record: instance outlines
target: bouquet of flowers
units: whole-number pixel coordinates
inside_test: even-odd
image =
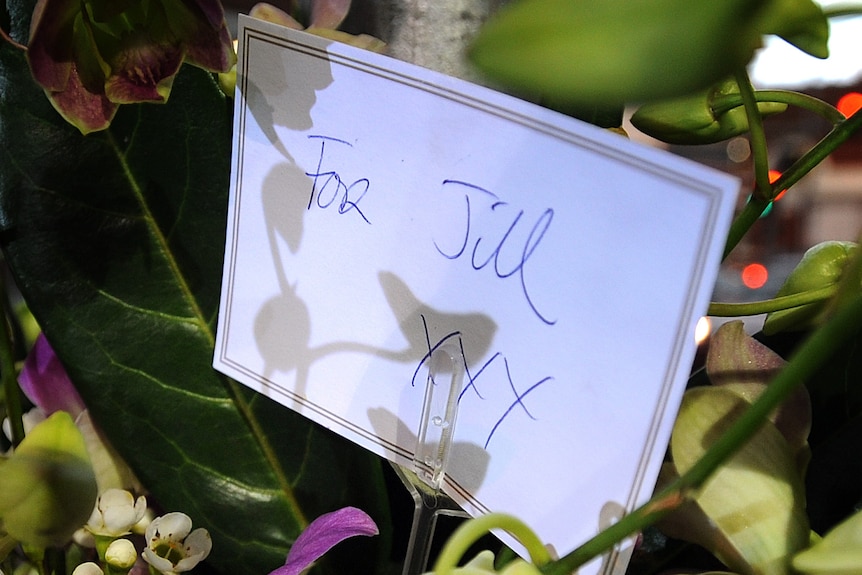
[[[5,438],[0,446],[0,568],[5,573],[49,575],[189,571],[291,575],[313,567],[317,573],[399,573],[402,550],[392,543],[409,524],[398,510],[388,470],[373,456],[212,369],[229,185],[235,54],[219,0],[7,0],[0,10],[0,238],[5,267],[0,363]],[[852,241],[814,245],[774,299],[745,304],[713,303],[711,316],[769,315],[757,340],[732,321],[712,336],[705,369],[694,372],[676,426],[655,497],[564,557],[552,557],[527,525],[496,513],[467,522],[453,534],[431,568],[437,573],[568,574],[639,533],[630,572],[647,573],[672,568],[781,575],[857,573],[862,562],[862,515],[855,514],[861,465],[862,365],[862,253]],[[829,19],[862,13],[862,5],[827,12],[811,0],[732,0],[694,3],[681,0],[516,0],[499,11],[472,42],[470,58],[482,71],[519,93],[568,114],[621,132],[624,106],[639,106],[631,121],[636,129],[669,143],[698,145],[745,135],[750,140],[755,190],[734,221],[725,249],[728,254],[781,192],[788,190],[860,129],[862,112],[845,112],[800,92],[754,90],[745,69],[765,35],[777,35],[814,57],[828,56]],[[822,116],[832,128],[776,179],[771,179],[764,119],[791,106]],[[378,39],[336,31],[352,6],[349,0],[316,0],[282,6],[259,5],[252,15],[373,50],[385,48]],[[519,558],[497,545],[458,565],[475,540],[490,529],[505,529],[522,542],[530,557]],[[831,502],[834,490],[849,490],[856,499]],[[703,552],[689,563],[679,551],[693,546]]]

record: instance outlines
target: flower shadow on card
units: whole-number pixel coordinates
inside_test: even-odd
[[[392,272],[379,272],[378,278],[393,317],[407,343],[406,347],[399,349],[389,349],[358,341],[336,341],[309,348],[311,324],[312,319],[307,305],[288,282],[280,261],[274,252],[274,261],[279,277],[283,279],[281,294],[266,301],[255,318],[254,329],[257,346],[265,363],[263,377],[269,379],[276,372],[296,371],[295,384],[291,395],[300,402],[306,401],[309,371],[314,363],[334,354],[345,353],[367,354],[386,360],[415,365],[414,377],[429,359],[432,348],[447,340],[457,342],[465,355],[465,370],[469,372],[468,357],[480,358],[488,353],[496,331],[496,323],[484,313],[445,313],[420,301],[405,282]]]
[[[450,466],[446,471],[447,481],[452,484],[459,493],[466,493],[473,494],[481,487],[486,475],[490,460],[490,453],[479,445],[471,442],[460,442],[455,440],[451,446]],[[368,410],[368,418],[379,437],[383,438],[392,437],[392,427],[396,428],[394,435],[398,446],[416,445],[419,449],[417,436],[404,421],[386,408],[381,407]],[[454,435],[457,437],[457,426]]]
[[[244,78],[240,78],[237,84],[254,119],[267,138],[281,154],[290,160],[290,156],[278,135],[276,128],[283,127],[293,130],[307,130],[313,126],[311,111],[316,102],[316,92],[326,88],[334,81],[329,61],[324,58],[299,58],[292,52],[279,45],[257,40],[248,42],[248,49],[255,52],[245,57],[248,64]]]

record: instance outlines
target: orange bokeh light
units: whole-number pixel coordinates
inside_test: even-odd
[[[751,263],[744,267],[741,274],[741,278],[744,285],[750,289],[758,289],[764,286],[768,279],[768,271],[766,267],[759,263]]]
[[[852,115],[862,107],[862,93],[855,92],[851,92],[842,96],[839,100],[836,106],[839,111],[846,117],[850,117]]]
[[[769,182],[773,183],[781,177],[782,173],[778,170],[770,169],[768,172]],[[777,201],[786,193],[786,189],[779,192],[773,199],[773,201]]]

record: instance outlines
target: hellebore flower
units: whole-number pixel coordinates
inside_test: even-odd
[[[43,88],[57,111],[84,134],[107,128],[120,104],[139,102],[164,103],[168,98],[174,77],[183,61],[214,72],[226,72],[234,64],[235,56],[220,0],[38,0],[33,13],[27,55],[33,77]]]
[[[203,528],[191,530],[192,524],[191,519],[185,514],[178,512],[171,512],[154,519],[147,528],[145,535],[147,547],[143,549],[143,557],[152,567],[165,575],[189,571],[208,556],[212,547],[212,542],[209,532]]]
[[[364,512],[354,507],[346,507],[339,510],[322,515],[316,519],[301,533],[292,546],[287,556],[285,564],[269,574],[272,575],[299,575],[334,546],[344,540],[357,535],[372,536],[378,534],[378,528],[372,519]]]
[[[95,535],[100,536],[118,537],[130,533],[132,529],[145,515],[147,507],[146,498],[140,495],[136,500],[130,492],[120,489],[108,489],[100,495],[86,525],[86,529]]]

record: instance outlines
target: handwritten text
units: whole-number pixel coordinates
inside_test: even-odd
[[[549,319],[545,313],[539,310],[528,288],[526,265],[540,244],[554,217],[554,210],[549,208],[544,211],[532,226],[523,245],[512,245],[517,241],[513,233],[524,217],[524,210],[518,210],[514,218],[503,209],[509,205],[492,192],[468,182],[448,179],[443,181],[443,187],[463,191],[466,215],[463,231],[458,237],[460,242],[454,250],[444,251],[435,240],[435,246],[440,254],[449,259],[454,260],[461,258],[471,244],[470,261],[473,269],[479,271],[493,262],[493,270],[497,278],[506,279],[517,275],[520,281],[522,292],[528,304],[537,317],[546,324],[551,325],[556,324],[556,319]],[[495,214],[494,221],[502,221],[502,226],[497,229],[497,239],[488,239],[496,230],[474,230],[475,220],[471,195],[478,195],[490,202],[489,210]],[[505,270],[502,261],[504,249],[512,262],[513,254],[515,263]],[[505,230],[500,238],[500,230]],[[486,247],[486,243],[490,243],[490,249]]]

